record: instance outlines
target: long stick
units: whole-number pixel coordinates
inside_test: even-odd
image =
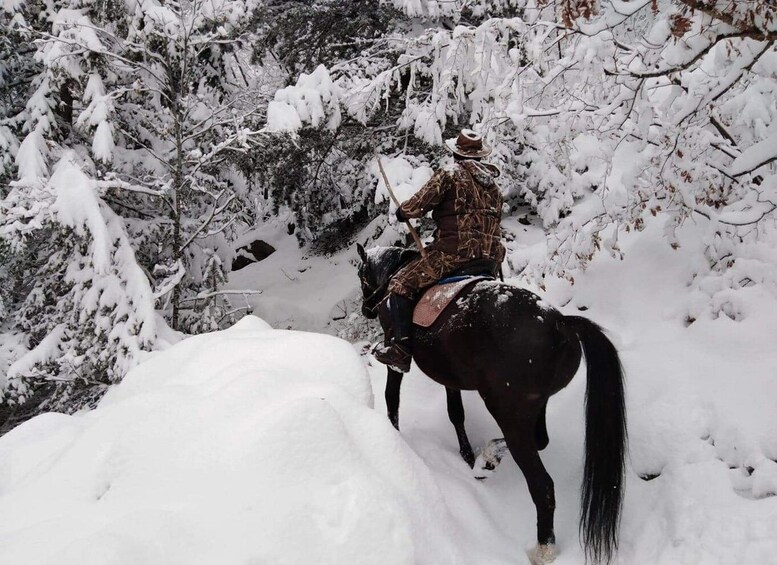
[[[376,149],[375,154],[382,177],[383,177],[384,183],[392,200],[399,210],[400,204],[393,191],[389,182],[389,180],[382,164],[382,160]],[[422,257],[426,258],[427,254],[418,234],[408,219],[404,221],[420,252]]]

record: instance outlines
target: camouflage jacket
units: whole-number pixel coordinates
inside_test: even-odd
[[[418,192],[399,207],[399,215],[404,218],[419,218],[431,210],[437,228],[432,248],[464,258],[489,258],[501,262],[504,256],[504,248],[501,243],[500,222],[503,202],[500,191],[495,179],[499,176],[499,171],[495,166],[471,160],[463,160],[434,174]]]

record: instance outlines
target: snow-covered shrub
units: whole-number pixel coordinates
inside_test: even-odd
[[[374,188],[370,184],[371,175],[364,164],[370,157],[369,149],[360,137],[361,129],[352,124],[343,124],[334,131],[306,128],[294,137],[281,133],[274,134],[275,143],[262,149],[255,159],[264,161],[263,167],[253,170],[258,182],[266,191],[271,200],[274,212],[278,213],[282,207],[290,209],[294,214],[296,223],[295,233],[301,243],[329,239],[329,233],[350,234],[369,221],[370,201]],[[333,245],[325,245],[324,253],[343,247],[332,240]]]
[[[153,296],[148,280],[138,264],[121,220],[103,201],[98,183],[85,175],[74,152],[66,152],[55,166],[47,183],[34,186],[15,183],[2,208],[2,235],[16,248],[29,254],[32,261],[25,266],[30,277],[25,297],[16,316],[16,324],[29,337],[31,350],[8,368],[6,393],[12,403],[23,403],[41,387],[49,389],[48,408],[73,410],[79,407],[68,400],[87,391],[86,405],[109,384],[118,381],[154,345],[157,335]]]
[[[255,46],[255,56],[262,60],[269,53],[288,76],[295,79],[299,73],[311,73],[320,65],[328,66],[359,56],[363,49],[379,39],[390,29],[396,25],[401,14],[381,0],[271,0],[264,3],[257,16],[258,30]]]

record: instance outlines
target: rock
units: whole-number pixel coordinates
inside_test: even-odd
[[[236,271],[243,268],[248,265],[263,260],[276,251],[274,247],[262,240],[255,240],[249,244],[237,249],[236,256],[232,263],[232,271]]]

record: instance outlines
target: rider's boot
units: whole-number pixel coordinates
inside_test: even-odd
[[[374,357],[380,362],[400,372],[405,373],[409,371],[412,357],[411,349],[412,319],[414,302],[405,296],[391,293],[389,300],[389,305],[392,322],[393,338],[390,345],[378,344],[373,350]]]

